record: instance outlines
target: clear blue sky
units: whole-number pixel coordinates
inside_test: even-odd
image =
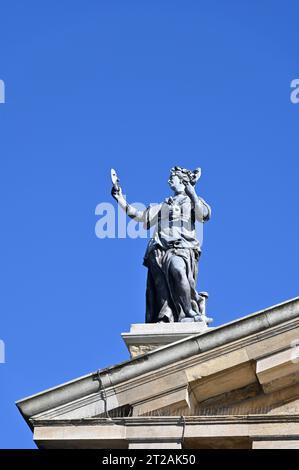
[[[125,191],[131,201],[158,202],[170,194],[167,182],[170,167],[177,165],[204,169],[197,191],[213,206],[212,220],[206,225],[198,288],[209,291],[209,313],[218,325],[296,296],[298,292],[298,236],[299,106],[290,102],[290,82],[299,76],[298,1],[252,0],[143,0],[50,0],[1,0],[0,5],[0,78],[6,83],[6,103],[0,105],[0,163],[1,245],[0,337],[6,344],[6,364],[0,364],[0,447],[34,447],[30,431],[14,405],[14,401],[105,366],[111,365],[129,358],[119,333],[129,330],[130,323],[144,322],[146,269],[141,264],[147,240],[99,240],[94,233],[96,204],[110,199],[110,166],[118,170]]]

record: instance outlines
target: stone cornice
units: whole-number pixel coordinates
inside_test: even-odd
[[[99,398],[99,382],[102,389],[108,390],[127,386],[125,382],[131,381],[129,387],[135,386],[132,381],[147,381],[147,374],[167,374],[175,366],[177,370],[180,365],[184,368],[193,361],[206,360],[207,355],[217,356],[232,348],[239,348],[242,342],[249,344],[259,340],[264,336],[272,336],[288,329],[295,328],[299,323],[299,297],[218,327],[202,334],[192,336],[117,365],[101,370],[19,401],[17,405],[26,420],[36,415],[70,403],[76,400],[85,399],[91,395],[90,400]]]
[[[112,390],[119,391],[124,391],[128,389],[145,383],[155,375],[156,379],[164,377],[176,371],[184,370],[191,367],[223,355],[225,355],[255,343],[280,334],[295,328],[299,328],[299,319],[297,320],[293,320],[277,327],[272,328],[256,335],[252,335],[234,342],[234,343],[225,345],[217,348],[211,351],[204,352],[167,366],[154,372],[150,372],[139,377],[137,377],[129,381],[121,383],[115,386]],[[278,343],[276,351],[278,351],[285,348],[282,348]],[[109,392],[110,388],[106,390]]]
[[[168,448],[169,443],[175,443],[192,448],[205,448],[207,441],[215,446],[224,439],[230,439],[226,448],[234,448],[234,443],[238,443],[241,438],[246,448],[254,441],[281,441],[289,438],[293,443],[299,439],[299,415],[255,415],[227,416],[193,416],[133,417],[108,419],[104,418],[97,418],[62,420],[33,420],[32,424],[34,428],[34,440],[39,447],[46,448],[103,448],[107,449],[116,448],[129,448],[136,443],[142,448],[148,448],[148,444],[155,449]]]
[[[124,393],[129,390],[159,379],[166,378],[173,373],[183,372],[189,368],[224,355],[231,353],[247,346],[253,345],[257,342],[259,342],[299,327],[299,318],[277,326],[258,334],[247,337],[233,343],[222,346],[212,351],[209,351],[170,365],[156,371],[131,379],[131,380],[106,389],[105,391],[106,399],[118,393]],[[99,392],[88,395],[56,408],[52,408],[48,411],[36,415],[35,417],[39,419],[55,419],[64,414],[84,406],[89,405],[103,399],[101,391],[97,391]],[[281,349],[280,343],[277,343],[276,351]],[[157,398],[159,394],[157,396],[153,394],[153,398]],[[171,393],[171,387],[167,390]],[[238,367],[242,367],[241,363]]]
[[[32,419],[31,422],[35,427],[52,426],[80,426],[105,425],[109,426],[114,425],[130,426],[143,425],[151,426],[162,425],[182,425],[183,419],[186,425],[200,425],[204,424],[209,425],[246,423],[285,423],[290,422],[295,423],[299,423],[299,415],[297,414],[282,415],[256,414],[251,414],[247,415],[243,415],[233,416],[229,415],[203,416],[144,416],[133,417],[111,418],[96,418],[74,419],[65,420],[61,419],[51,420],[38,420]]]

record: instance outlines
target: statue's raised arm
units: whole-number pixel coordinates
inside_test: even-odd
[[[144,213],[143,211],[139,211],[127,202],[124,196],[123,195],[122,190],[119,183],[119,179],[114,169],[111,169],[111,173],[112,187],[111,193],[112,197],[116,200],[121,208],[126,212],[129,217],[135,220],[140,222],[144,220]]]

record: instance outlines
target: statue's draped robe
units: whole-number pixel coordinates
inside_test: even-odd
[[[195,225],[196,217],[195,210],[189,197],[185,195],[178,195],[167,199],[163,203],[148,207],[143,214],[143,219],[145,228],[154,230],[153,236],[148,245],[144,259],[144,264],[148,269],[146,296],[146,322],[150,323],[162,321],[178,321],[185,316],[181,298],[176,297],[176,288],[174,279],[170,274],[170,263],[175,255],[184,260],[184,264],[191,291],[191,303],[193,310],[198,311],[198,295],[196,291],[196,287],[198,268],[198,260],[201,252],[199,242],[196,237]],[[201,198],[199,202],[205,206],[206,215],[199,222],[204,222],[210,218],[210,208]]]

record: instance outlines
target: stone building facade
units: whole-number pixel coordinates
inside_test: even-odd
[[[299,448],[299,297],[220,326],[198,332],[186,329],[176,330],[174,326],[161,330],[162,326],[148,326],[151,331],[135,325],[129,334],[123,334],[132,356],[128,361],[94,372],[17,402],[17,406],[33,432],[33,438],[39,448],[140,448],[144,449],[155,448],[197,449],[206,448]]]

